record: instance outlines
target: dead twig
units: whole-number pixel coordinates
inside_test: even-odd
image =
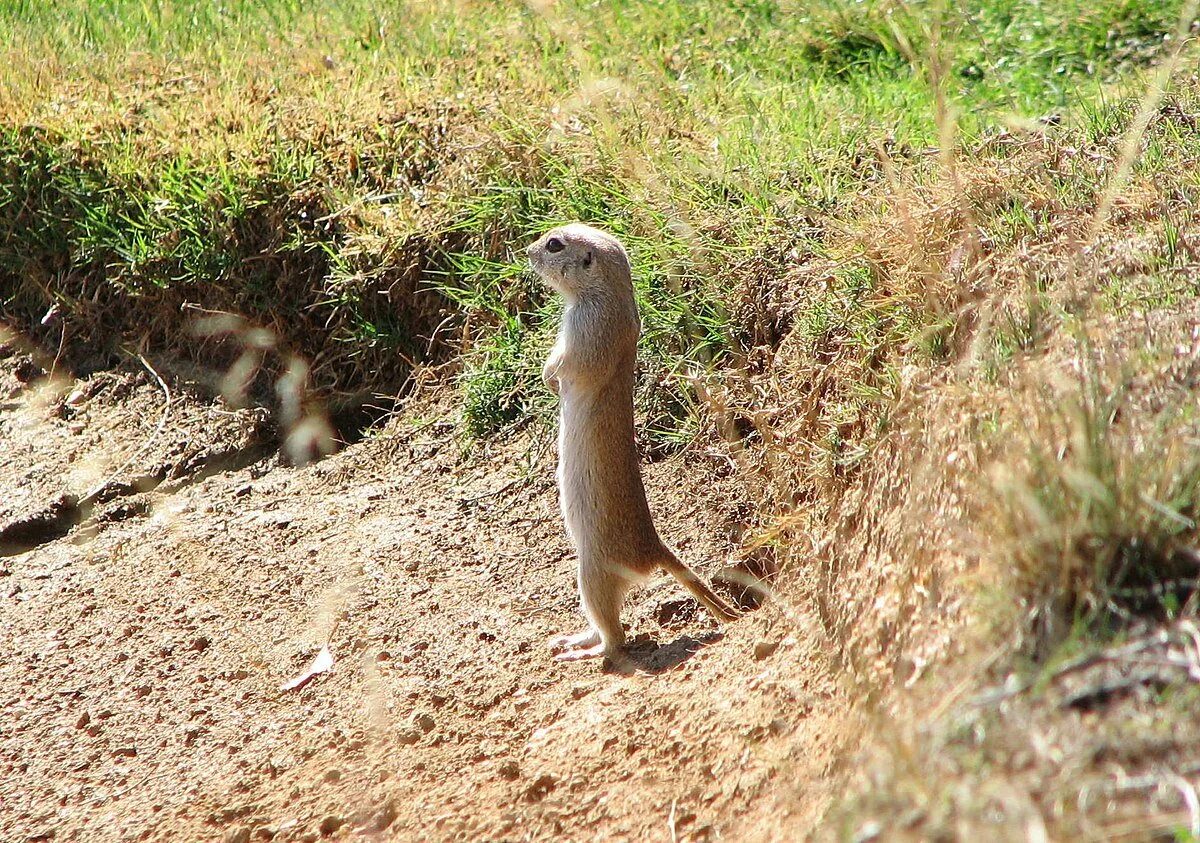
[[[488,498],[495,497],[500,495],[517,485],[529,481],[529,476],[513,478],[499,487],[493,490],[469,497],[462,497],[458,499],[458,503],[464,506],[484,500]]]
[[[138,358],[143,365],[157,381],[164,394],[165,399],[162,414],[155,430],[142,446],[135,451],[119,468],[112,472],[101,482],[83,496],[78,503],[79,506],[85,506],[94,502],[101,492],[138,458],[144,454],[156,440],[164,428],[169,417],[173,399],[169,388],[164,380],[143,355],[138,354]]]
[[[1024,680],[1017,680],[1013,677],[1003,686],[990,688],[975,697],[970,704],[976,707],[983,707],[1001,702],[1024,693],[1041,682],[1053,683],[1070,674],[1104,663],[1128,662],[1130,658],[1153,647],[1169,644],[1176,630],[1163,629],[1122,646],[1090,653],[1071,660],[1060,666],[1048,674]]]

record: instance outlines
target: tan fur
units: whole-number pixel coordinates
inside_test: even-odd
[[[560,399],[559,459],[558,476],[561,508],[568,533],[579,554],[578,580],[583,610],[592,627],[577,635],[558,638],[552,642],[562,660],[617,654],[625,639],[619,615],[626,591],[657,568],[664,568],[720,620],[733,620],[737,614],[663,544],[653,525],[638,465],[633,426],[634,369],[640,324],[634,298],[629,261],[623,246],[613,236],[581,224],[572,224],[550,231],[526,249],[537,275],[565,297],[567,305],[556,344],[543,368],[543,378]]]

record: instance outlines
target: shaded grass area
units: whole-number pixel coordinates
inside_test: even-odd
[[[315,157],[296,150],[271,150],[259,167],[225,161],[208,168],[181,154],[161,154],[145,170],[93,139],[71,141],[53,130],[19,127],[0,130],[0,232],[6,245],[0,252],[0,270],[8,280],[5,304],[10,311],[29,321],[51,312],[48,333],[56,333],[60,322],[75,340],[104,345],[124,338],[208,355],[213,342],[193,332],[199,320],[217,313],[233,313],[267,329],[292,352],[319,363],[333,351],[336,359],[318,370],[319,386],[330,391],[369,384],[371,378],[394,383],[404,378],[408,362],[423,349],[437,306],[415,298],[402,311],[394,308],[386,293],[399,289],[413,295],[420,272],[434,261],[432,247],[411,240],[392,246],[395,257],[380,270],[387,289],[371,288],[347,269],[354,258],[339,251],[348,235],[330,213]]]

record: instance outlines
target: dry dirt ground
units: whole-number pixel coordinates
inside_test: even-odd
[[[774,602],[721,631],[674,583],[660,577],[632,596],[626,612],[637,670],[621,674],[593,661],[564,665],[549,658],[547,638],[580,627],[572,557],[557,515],[552,449],[535,436],[465,451],[448,420],[454,408],[427,400],[413,404],[379,430],[323,461],[301,468],[284,465],[262,412],[230,409],[210,400],[166,360],[150,361],[162,384],[135,360],[123,369],[49,383],[32,359],[8,347],[0,361],[0,840],[422,840],[790,840],[820,820],[844,698],[799,605]],[[665,538],[709,577],[735,553],[743,493],[720,451],[698,446],[646,468],[651,503]],[[295,690],[280,690],[312,662],[326,644],[333,666]]]

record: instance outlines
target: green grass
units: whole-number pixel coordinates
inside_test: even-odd
[[[345,390],[371,386],[372,371],[395,380],[398,368],[376,365],[387,351],[418,358],[429,320],[404,315],[404,303],[378,297],[408,271],[465,315],[480,343],[463,376],[467,427],[479,435],[548,405],[534,377],[557,313],[518,266],[519,247],[554,222],[585,218],[625,237],[634,255],[650,367],[662,372],[638,396],[664,438],[694,428],[693,402],[678,376],[719,365],[740,343],[729,317],[742,258],[793,238],[794,219],[819,216],[818,228],[832,227],[878,179],[873,144],[886,133],[898,160],[939,141],[934,83],[948,94],[966,144],[1001,125],[1050,113],[1081,114],[1150,57],[1177,13],[1171,3],[1053,4],[980,2],[952,8],[932,3],[560,3],[541,11],[506,3],[431,4],[155,3],[116,2],[10,3],[0,9],[0,26],[12,59],[0,87],[13,118],[0,139],[9,177],[0,196],[0,265],[9,276],[7,304],[32,315],[53,296],[70,309],[98,284],[118,300],[194,298],[198,287],[229,289],[207,303],[254,317],[282,295],[315,317],[299,323],[335,349],[321,387]],[[29,277],[63,278],[80,281],[29,290]],[[1012,207],[1013,238],[1034,223]],[[297,276],[294,283],[271,284],[281,264]],[[767,272],[786,271],[786,250],[777,250]],[[821,235],[795,244],[805,251],[823,249]],[[315,349],[278,324],[291,344]],[[916,318],[906,328],[918,334],[930,329]]]

